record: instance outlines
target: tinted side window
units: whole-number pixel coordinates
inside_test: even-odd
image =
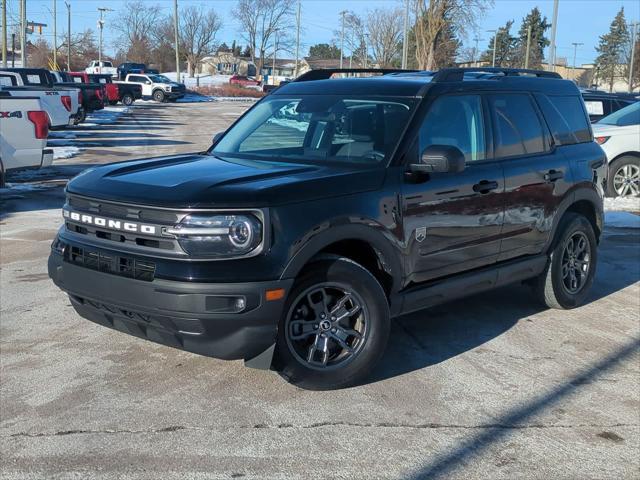
[[[453,95],[437,98],[427,114],[420,130],[420,153],[431,145],[448,145],[457,147],[464,153],[466,162],[476,161],[485,159],[485,133],[481,97],[477,95]]]
[[[129,81],[132,82],[136,82],[143,83],[147,80],[145,77],[139,76],[135,76],[131,75]]]
[[[530,97],[522,94],[499,94],[488,96],[495,125],[495,152],[497,158],[529,154],[535,154],[545,151],[544,131]]]
[[[553,134],[556,144],[565,145],[592,141],[588,118],[582,106],[582,100],[580,96],[549,96],[538,94],[536,98]]]

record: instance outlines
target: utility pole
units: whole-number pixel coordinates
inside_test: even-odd
[[[349,60],[349,67],[351,70],[352,66],[352,62],[354,54],[354,32],[352,29],[351,36],[351,49]]]
[[[479,50],[479,41],[485,40],[483,39],[476,36],[477,37],[474,37],[475,46],[473,54],[473,62],[476,67],[479,67],[479,58],[478,54]]]
[[[527,42],[526,46],[525,63],[525,69],[528,69],[529,67],[530,50],[531,46],[531,40],[532,26],[531,23],[528,27],[527,32]]]
[[[631,52],[629,65],[628,84],[628,92],[632,93],[633,89],[632,85],[635,50],[637,38],[637,28],[639,24],[638,22],[634,22],[631,26],[632,26],[632,31]]]
[[[402,59],[402,63],[401,68],[406,70],[408,59],[408,34],[409,12],[409,0],[405,0],[404,25],[403,42]]]
[[[21,57],[21,65],[24,69],[27,65],[26,48],[26,11],[26,0],[20,0],[20,35]]]
[[[12,63],[11,67],[14,68],[15,66],[15,33],[12,33]]]
[[[176,72],[176,76],[177,82],[180,82],[180,75],[179,52],[179,43],[178,12],[178,7],[177,0],[174,0],[174,46],[175,52]]]
[[[344,68],[343,67],[343,60],[344,44],[345,22],[345,16],[347,12],[343,10],[340,14],[342,17],[341,38],[340,59],[340,69]]]
[[[65,1],[65,5],[67,9],[67,30],[68,28],[67,35],[67,71],[71,71],[71,14],[71,5]]]
[[[365,32],[364,37],[364,68],[368,68],[368,47],[369,41],[368,43],[369,38],[369,34]]]
[[[493,44],[492,65],[495,69],[496,63],[496,50],[497,42],[498,30],[487,30],[488,33],[493,33],[494,35]]]
[[[572,42],[572,44],[574,47],[573,61],[572,68],[572,80],[576,81],[575,80],[575,75],[576,61],[577,47],[583,45],[584,45],[584,43]]]
[[[2,0],[2,64],[3,68],[7,68],[7,31],[6,0]]]
[[[273,80],[272,81],[272,85],[275,85],[275,78],[276,64],[276,60],[278,48],[278,33],[280,32],[276,28],[275,33],[274,52],[273,57],[272,74],[271,76]]]
[[[554,0],[553,14],[552,21],[552,26],[550,42],[550,63],[551,71],[555,71],[556,55],[556,36],[557,28],[558,8],[559,0]]]
[[[297,10],[296,25],[297,23],[296,30],[296,41],[295,60],[295,64],[294,77],[298,77],[299,65],[299,58],[300,36],[301,12],[301,0],[298,0]]]
[[[58,71],[57,58],[57,0],[53,0],[53,58],[54,68]]]
[[[103,17],[104,12],[112,11],[114,10],[104,7],[98,7],[98,11],[100,12],[100,18],[98,22],[98,26],[100,30],[99,37],[99,46],[98,71],[101,75],[102,71],[102,61],[103,39],[103,31],[105,23]]]

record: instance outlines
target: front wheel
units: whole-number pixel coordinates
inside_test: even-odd
[[[123,105],[128,106],[132,105],[134,103],[134,99],[133,95],[129,94],[124,94],[122,97],[121,101]]]
[[[165,101],[165,95],[163,91],[161,90],[157,90],[153,92],[153,98],[156,102],[160,102],[161,103]]]
[[[594,280],[597,258],[597,242],[592,225],[584,216],[570,212],[564,216],[558,230],[558,236],[552,249],[549,262],[544,272],[535,279],[534,286],[538,297],[542,303],[551,308],[562,309],[571,309],[582,305],[586,300]]]
[[[607,182],[607,194],[612,197],[623,196],[640,196],[640,159],[632,156],[625,156],[616,160],[610,165],[609,176]]]
[[[342,388],[356,384],[365,379],[382,356],[386,347],[390,328],[389,309],[385,292],[375,277],[362,266],[346,258],[337,256],[319,260],[311,264],[296,282],[289,296],[279,327],[275,365],[288,381],[302,388],[314,390],[325,390]]]

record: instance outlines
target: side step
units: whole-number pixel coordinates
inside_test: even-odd
[[[420,310],[460,298],[531,278],[541,273],[547,264],[548,256],[544,255],[540,255],[520,260],[511,262],[433,282],[423,285],[415,286],[403,292],[398,293],[392,300],[392,313],[394,317]]]

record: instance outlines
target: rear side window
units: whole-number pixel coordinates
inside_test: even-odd
[[[497,158],[536,154],[545,151],[544,130],[530,97],[523,94],[497,94],[488,96],[490,106],[495,126],[494,131],[495,154]]]
[[[15,77],[7,75],[0,75],[0,85],[3,86],[16,86],[17,84]]]
[[[556,144],[561,145],[565,145],[588,142],[592,141],[591,132],[588,118],[582,106],[582,100],[580,96],[548,96],[540,94],[536,97],[551,130]]]

